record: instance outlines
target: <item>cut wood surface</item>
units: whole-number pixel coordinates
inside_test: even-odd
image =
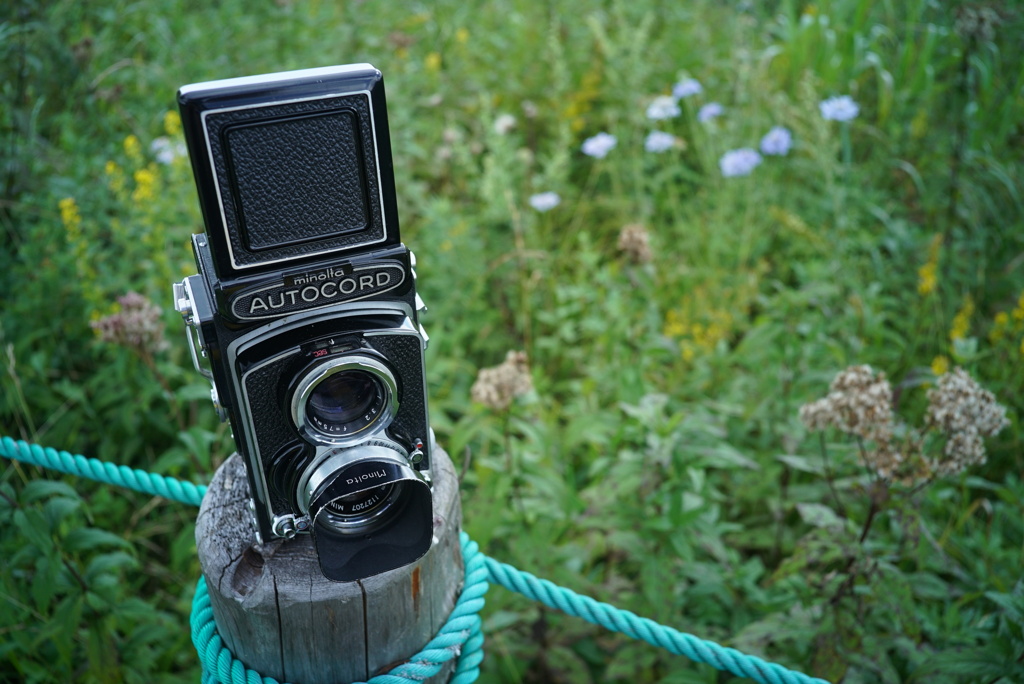
[[[332,582],[322,576],[310,535],[258,545],[248,508],[249,488],[243,461],[236,453],[218,469],[202,503],[196,526],[197,547],[219,633],[231,652],[249,668],[288,684],[340,684],[364,680],[388,670],[420,651],[446,621],[462,587],[463,569],[458,536],[462,521],[456,475],[448,455],[438,447],[433,452],[434,542],[425,556],[414,564],[356,582]],[[454,661],[426,681],[435,684],[447,682],[454,667]]]

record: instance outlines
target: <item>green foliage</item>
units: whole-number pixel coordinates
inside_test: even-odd
[[[428,361],[432,423],[461,472],[466,529],[493,556],[633,612],[837,682],[1010,682],[1024,679],[1022,625],[1024,320],[1021,11],[1011,3],[869,2],[864,0],[752,3],[577,2],[395,3],[13,0],[0,11],[0,224],[0,433],[196,481],[207,479],[234,447],[191,366],[178,318],[169,305],[170,281],[192,271],[188,235],[203,228],[186,159],[161,157],[181,145],[173,92],[187,82],[337,63],[372,62],[386,74],[403,237],[415,250],[431,340]],[[196,681],[198,666],[187,637],[187,607],[197,574],[191,510],[7,463],[0,481],[0,680],[38,682]],[[878,481],[861,466],[857,444],[809,434],[797,417],[800,405],[824,395],[835,372],[852,363],[870,363],[892,379],[901,413],[920,418],[936,374],[961,364],[1008,407],[1011,426],[988,442],[989,461],[965,475],[909,489]],[[486,611],[487,655],[481,682],[722,682],[725,676],[494,590]],[[122,311],[117,299],[132,290],[161,306],[164,331],[145,345],[105,342],[91,324]],[[479,370],[499,363],[510,349],[527,352],[534,389],[503,410],[470,399]],[[752,147],[776,124],[792,131],[793,150],[765,158],[749,176],[723,177],[719,163],[726,151]],[[651,122],[645,108],[684,77],[700,80],[704,92],[681,100],[679,117]],[[835,95],[852,95],[861,112],[847,124],[823,119],[818,103]],[[582,141],[602,130],[617,136],[617,146],[602,160],[581,153]],[[655,128],[676,138],[667,152],[644,152],[644,140]],[[550,190],[562,198],[549,212],[532,209],[529,197]],[[647,234],[649,251],[623,245],[628,224]],[[702,123],[698,109],[711,101],[726,113]]]

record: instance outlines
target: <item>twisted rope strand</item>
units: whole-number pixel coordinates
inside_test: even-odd
[[[806,675],[694,636],[660,624],[630,612],[579,594],[490,558],[486,558],[485,563],[491,580],[497,584],[553,608],[610,630],[619,632],[691,659],[740,676],[748,677],[763,684],[829,684],[823,680]]]
[[[206,490],[205,486],[132,468],[45,447],[4,437],[0,441],[0,453],[8,459],[16,460],[101,482],[161,497],[199,507]]]

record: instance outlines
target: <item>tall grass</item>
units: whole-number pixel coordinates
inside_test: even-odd
[[[432,423],[461,471],[466,528],[488,553],[588,594],[833,681],[1014,681],[1023,677],[1021,388],[1024,384],[1024,222],[1021,209],[1022,16],[1014,5],[832,0],[816,3],[610,2],[362,3],[13,0],[0,19],[2,190],[0,430],[5,434],[190,479],[206,480],[233,448],[227,427],[216,423],[203,381],[193,373],[168,284],[192,269],[187,237],[202,227],[187,159],[159,157],[182,143],[173,94],[185,82],[367,60],[386,74],[403,240],[416,251],[431,340],[428,368]],[[9,464],[0,484],[0,680],[41,682],[196,681],[186,617],[196,575],[191,510]],[[1007,407],[1011,425],[987,442],[988,461],[958,475],[903,486],[864,467],[863,448],[837,431],[813,435],[797,416],[800,405],[824,395],[835,372],[861,362],[888,374],[902,418],[919,422],[940,374],[962,365]],[[712,682],[723,676],[494,591],[486,610],[487,656],[481,682]],[[505,407],[472,400],[479,370],[499,364],[510,350],[526,351],[532,389]],[[129,314],[117,300],[133,290],[162,308],[144,340],[103,340],[98,322]],[[786,155],[765,155],[749,175],[723,176],[723,154],[758,145],[773,125],[787,127],[794,143]],[[651,121],[646,108],[686,77],[700,81],[702,92],[679,99],[679,116]],[[825,119],[818,105],[841,94],[853,97],[860,113],[848,123]],[[583,142],[601,131],[618,143],[600,160],[582,153]],[[653,129],[675,137],[669,150],[644,151]],[[557,192],[558,206],[538,212],[530,197]],[[702,105],[720,103],[723,115],[701,122]]]

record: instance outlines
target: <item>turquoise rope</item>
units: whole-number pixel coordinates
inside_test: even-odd
[[[155,474],[69,453],[4,437],[0,441],[2,455],[9,459],[16,460],[101,482],[161,497],[199,507],[206,490],[206,486]]]
[[[671,628],[610,605],[579,594],[487,557],[463,532],[460,536],[466,574],[463,591],[445,626],[425,648],[406,663],[385,674],[372,678],[365,684],[408,684],[436,674],[444,663],[459,655],[459,660],[450,684],[469,684],[477,679],[482,658],[483,635],[478,614],[483,605],[488,580],[556,609],[603,627],[644,641],[690,659],[765,684],[829,684],[824,680],[809,676]],[[178,480],[3,437],[0,441],[0,456],[198,506],[207,487]],[[278,684],[275,680],[246,669],[226,648],[217,634],[205,582],[201,578],[196,591],[191,619],[193,641],[203,665],[202,684]]]
[[[717,669],[752,679],[763,684],[829,684],[824,680],[812,677],[763,660],[671,628],[630,612],[577,593],[490,558],[485,559],[489,579],[505,588],[573,616],[581,618],[591,623],[644,641],[700,663],[710,664]]]

